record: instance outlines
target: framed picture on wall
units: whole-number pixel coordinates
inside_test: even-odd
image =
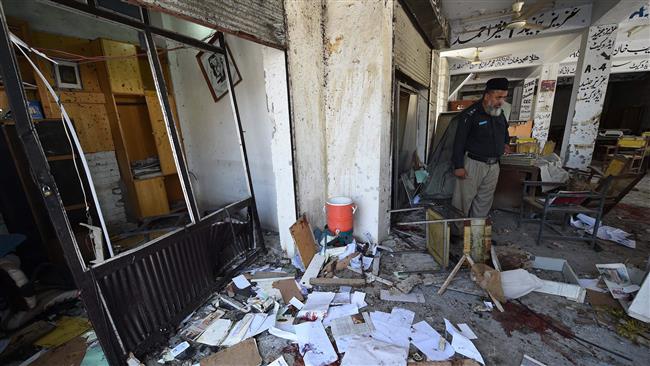
[[[79,67],[78,63],[74,62],[65,61],[59,60],[57,64],[54,64],[55,75],[56,85],[59,88],[82,89],[82,86],[80,78]]]
[[[228,91],[228,84],[226,74],[225,55],[200,51],[196,57],[209,89],[215,101],[219,101]],[[226,52],[230,66],[230,74],[233,81],[233,87],[242,81],[242,77],[238,68],[232,57],[232,53],[226,44]],[[218,46],[220,46],[217,34],[210,39],[209,43]]]

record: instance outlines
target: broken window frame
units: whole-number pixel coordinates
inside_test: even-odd
[[[53,4],[137,30],[147,54],[168,134],[185,199],[192,223],[151,241],[140,247],[129,250],[90,267],[83,260],[56,185],[27,108],[27,102],[2,3],[0,3],[0,69],[22,149],[24,150],[32,177],[40,191],[47,211],[86,309],[107,359],[111,365],[124,364],[129,352],[142,353],[157,342],[164,340],[164,334],[174,328],[183,318],[197,307],[235,271],[254,260],[257,254],[265,249],[257,211],[248,158],[229,63],[226,56],[226,71],[230,101],[237,126],[240,148],[250,197],[227,206],[205,217],[200,217],[192,188],[186,163],[167,93],[167,88],[153,38],[154,34],[209,52],[225,54],[226,43],[224,36],[220,33],[220,47],[150,25],[147,9],[141,8],[141,21],[97,7],[94,0],[89,0],[86,4],[73,0],[48,0]],[[239,222],[230,215],[247,208],[247,222]],[[224,248],[235,252],[230,262],[223,262]],[[208,251],[212,258],[202,258],[202,250]],[[138,324],[129,323],[130,319],[142,322]],[[214,268],[220,260],[221,268]],[[164,289],[171,284],[174,289]],[[126,302],[129,306],[118,307]]]

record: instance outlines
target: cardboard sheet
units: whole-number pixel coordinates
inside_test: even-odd
[[[306,269],[310,264],[314,256],[317,252],[316,244],[312,229],[305,215],[303,215],[290,227],[290,231],[295,243],[303,265]]]
[[[304,301],[304,298],[295,280],[293,279],[287,279],[283,280],[275,281],[272,283],[272,287],[279,290],[281,294],[283,300],[285,304],[289,304],[290,300],[294,297],[300,301]]]
[[[262,364],[262,358],[260,357],[258,348],[255,339],[251,338],[236,344],[232,346],[209,356],[200,361],[200,366],[258,366]]]

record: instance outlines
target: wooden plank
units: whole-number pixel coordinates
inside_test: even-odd
[[[161,168],[163,174],[168,174],[177,173],[172,150],[166,125],[162,115],[162,111],[156,91],[145,91],[145,98],[148,110],[155,145],[157,150]]]
[[[325,261],[325,257],[319,254],[315,254],[312,259],[304,274],[300,281],[301,285],[309,289],[312,288],[310,281],[313,278],[317,277]]]
[[[131,44],[104,39],[102,39],[101,43],[104,56],[113,56],[118,58],[106,60],[106,63],[112,92],[118,94],[129,94],[144,95],[144,89],[139,62],[137,56],[137,50],[136,46]]]
[[[134,180],[136,195],[138,204],[139,218],[166,214],[170,212],[170,210],[164,183],[164,177],[155,177],[157,178],[143,179],[138,179]]]
[[[60,98],[63,103],[69,103],[92,104],[106,104],[106,97],[104,93],[98,92],[72,92],[68,91],[66,92],[60,92],[59,94]]]
[[[465,253],[461,258],[448,277],[437,292],[438,295],[442,295],[451,282],[452,280],[460,269],[467,258],[469,256]]]
[[[3,112],[9,110],[9,103],[8,98],[5,91],[4,90],[0,90],[0,108]]]
[[[445,269],[449,266],[450,229],[447,223],[440,223],[435,223],[427,224],[426,231],[427,250],[440,266]],[[441,220],[445,218],[439,213],[430,209],[428,209],[426,213],[426,220]]]
[[[300,255],[304,267],[307,268],[316,253],[316,242],[310,225],[305,215],[303,215],[290,227],[290,231]]]
[[[366,283],[365,279],[361,278],[311,278],[309,283],[313,286],[342,286],[361,287],[365,287]]]

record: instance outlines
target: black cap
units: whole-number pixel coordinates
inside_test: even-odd
[[[492,78],[494,79],[489,79],[486,84],[486,91],[493,90],[503,90],[507,91],[508,89],[508,79],[504,78]]]

